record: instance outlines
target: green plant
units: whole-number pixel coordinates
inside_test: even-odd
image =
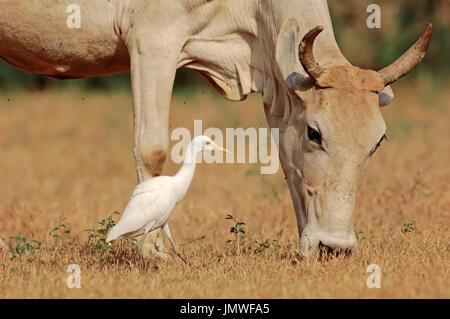
[[[415,230],[416,221],[412,221],[408,223],[404,223],[403,225],[403,229],[402,227],[401,233],[404,235],[409,232],[411,232]]]
[[[70,229],[68,229],[64,222],[66,218],[64,217],[59,217],[59,224],[50,231],[49,234],[51,236],[55,239],[55,243],[58,240],[63,240],[65,234],[69,234],[70,233]]]
[[[26,257],[31,258],[36,250],[41,248],[41,243],[38,241],[33,239],[29,241],[24,237],[18,236],[12,236],[14,237],[10,237],[11,242],[10,244],[10,248],[9,250],[11,254],[11,256],[10,260],[13,260],[18,257],[20,261],[23,255],[28,256]]]
[[[114,211],[111,215],[97,223],[101,226],[96,229],[87,229],[88,235],[88,246],[95,250],[107,251],[112,248],[106,242],[106,236],[110,229],[115,226],[115,222],[112,215],[120,215],[120,212]]]
[[[136,250],[137,248],[137,239],[135,238],[130,238],[132,239],[127,238],[125,239],[130,240],[130,246],[132,250]]]
[[[232,215],[228,214],[227,213],[227,217],[224,219],[231,220],[233,224],[233,225],[230,229],[230,233],[234,234],[234,239],[227,240],[227,243],[232,244],[232,248],[229,251],[230,254],[234,256],[238,254],[239,253],[240,239],[242,239],[246,237],[245,223],[236,220]]]
[[[232,215],[228,214],[225,219],[232,221],[232,226],[230,229],[230,233],[234,234],[234,239],[227,240],[227,243],[232,244],[232,247],[229,251],[230,254],[234,256],[240,254],[253,254],[260,255],[267,249],[271,247],[277,250],[281,248],[279,241],[282,235],[282,231],[278,232],[277,235],[278,239],[271,240],[268,239],[262,240],[257,239],[255,235],[257,231],[253,230],[247,232],[245,228],[245,223],[234,218]]]
[[[357,241],[358,240],[362,240],[366,239],[365,236],[364,232],[361,230],[359,230],[356,234]]]
[[[227,219],[229,219],[233,220],[234,224],[235,225],[230,228],[230,233],[236,234],[235,235],[235,239],[240,233],[240,238],[245,238],[246,235],[245,224],[244,222],[240,222],[234,219],[234,217],[228,214],[226,218]]]

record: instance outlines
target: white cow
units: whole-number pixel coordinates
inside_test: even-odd
[[[280,130],[280,158],[293,200],[301,240],[300,249],[304,256],[313,255],[321,244],[330,248],[352,249],[356,247],[353,218],[356,194],[370,157],[385,134],[385,125],[378,106],[390,103],[393,95],[388,85],[409,72],[424,57],[431,35],[430,24],[416,44],[391,65],[377,72],[353,67],[341,53],[335,40],[326,0],[172,0],[168,1],[136,0],[77,0],[81,13],[81,28],[68,28],[66,9],[74,0],[46,0],[32,1],[0,0],[0,56],[13,65],[25,71],[38,73],[61,79],[81,78],[131,71],[134,117],[134,153],[139,181],[159,175],[167,155],[169,109],[175,73],[178,68],[187,67],[199,71],[226,98],[235,101],[243,100],[251,92],[261,92],[269,126]]]

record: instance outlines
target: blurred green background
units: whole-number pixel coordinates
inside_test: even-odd
[[[450,46],[449,36],[450,0],[340,0],[328,0],[336,38],[343,53],[351,63],[358,66],[377,70],[389,64],[402,54],[419,36],[428,22],[433,22],[433,37],[427,54],[423,62],[407,77],[407,81],[417,81],[426,82],[435,89],[445,87],[449,78],[450,64],[449,60]],[[82,80],[58,81],[36,74],[31,74],[23,72],[10,66],[4,61],[0,59],[0,89],[5,91],[26,89],[30,90],[78,88],[84,90],[130,90],[129,74],[122,74],[113,76],[89,78]],[[197,88],[209,86],[204,79],[193,71],[185,69],[180,69],[177,74],[174,92],[178,94],[185,94]],[[371,14],[365,11],[370,3],[375,3],[381,6],[381,29],[369,29],[366,25],[366,19]]]

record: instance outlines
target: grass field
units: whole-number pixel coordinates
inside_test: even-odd
[[[132,151],[132,128],[131,97],[125,93],[93,93],[66,91],[4,93],[0,95],[0,236],[9,247],[0,248],[0,298],[224,298],[411,298],[449,298],[450,130],[450,90],[399,84],[394,87],[396,98],[392,105],[382,109],[388,128],[387,139],[373,157],[358,198],[355,225],[358,235],[358,252],[347,258],[338,257],[327,260],[299,260],[297,252],[298,232],[289,192],[281,171],[274,175],[258,175],[259,164],[200,164],[187,197],[177,206],[169,220],[174,238],[192,265],[188,266],[176,257],[168,262],[149,262],[148,270],[140,270],[130,241],[123,241],[107,252],[92,246],[100,232],[93,232],[89,242],[87,229],[105,229],[98,222],[111,216],[118,221],[114,211],[122,212],[136,183]],[[197,95],[176,96],[172,102],[171,127],[193,128],[193,119],[203,119],[203,127],[266,127],[260,96],[252,96],[242,103],[233,103],[199,90]],[[70,289],[66,287],[67,266],[75,263],[81,268],[81,289]],[[369,289],[366,284],[368,264],[381,266],[381,289]],[[236,236],[230,230],[238,222],[245,222],[243,232]],[[168,162],[163,174],[173,174],[179,166]],[[225,219],[229,213],[235,220]]]

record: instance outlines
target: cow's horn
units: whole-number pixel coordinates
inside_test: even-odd
[[[322,67],[316,62],[313,53],[313,47],[314,41],[318,34],[323,30],[323,26],[317,26],[309,31],[303,38],[299,46],[299,58],[302,65],[304,69],[307,73],[312,79],[317,80],[324,71]]]
[[[427,27],[415,44],[410,47],[406,52],[390,65],[378,71],[382,78],[384,82],[385,86],[390,84],[396,81],[411,71],[423,58],[428,48],[429,43],[431,39],[432,33],[432,24],[428,23]]]

